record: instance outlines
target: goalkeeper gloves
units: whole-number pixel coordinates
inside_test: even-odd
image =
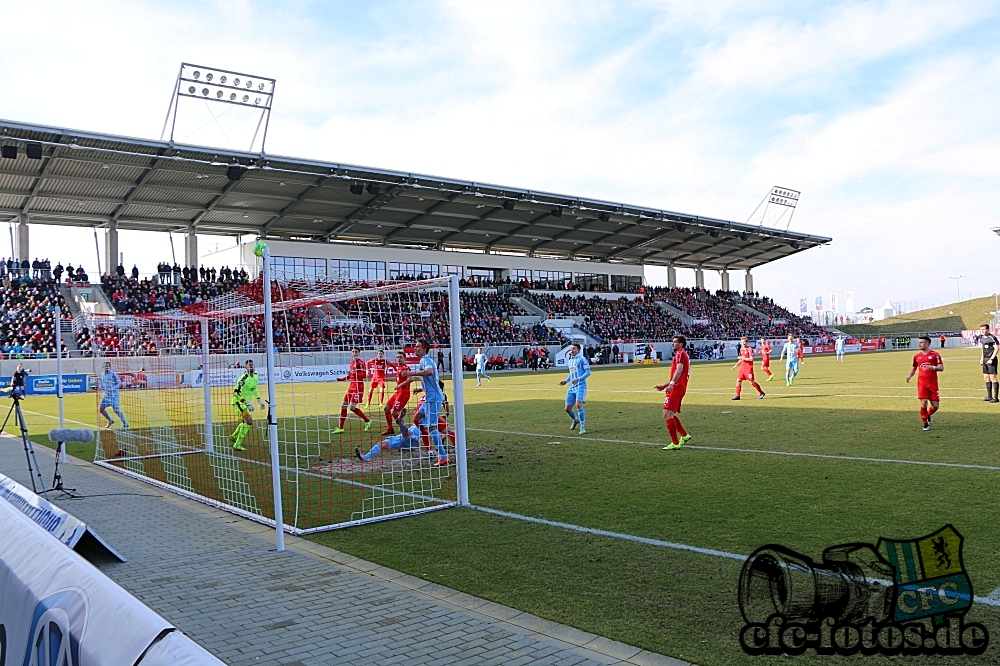
[[[265,407],[265,402],[263,399],[259,398],[257,400],[258,406],[262,409],[266,408]]]
[[[244,401],[244,405],[246,406],[247,410],[251,412],[254,411],[254,405],[248,401]]]

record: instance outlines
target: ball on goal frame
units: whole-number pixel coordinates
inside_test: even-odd
[[[262,257],[265,249],[267,248],[267,244],[263,241],[259,240],[255,242],[253,249],[255,256]]]

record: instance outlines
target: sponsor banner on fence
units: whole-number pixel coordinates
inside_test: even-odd
[[[803,352],[805,355],[816,354],[831,354],[836,352],[836,348],[835,344],[828,344],[824,345],[819,345],[803,346]],[[844,352],[851,353],[862,351],[864,345],[857,343],[844,344]],[[872,349],[878,348],[874,346],[870,348]]]
[[[975,346],[979,345],[979,339],[982,333],[978,330],[962,330],[961,335],[964,346]],[[1000,328],[993,329],[993,335],[1000,336]]]
[[[25,395],[56,395],[57,374],[36,376],[28,375],[25,381]],[[68,374],[62,376],[63,394],[82,393],[87,392],[88,378],[87,374]],[[0,388],[9,388],[11,381],[11,377],[1,377],[0,382]]]
[[[326,365],[287,367],[276,368],[277,377],[276,384],[298,382],[324,382],[335,381],[346,378],[349,366],[345,363],[336,365]],[[213,387],[230,387],[235,385],[239,378],[245,371],[241,368],[228,368],[220,370],[214,370],[209,373],[209,384]],[[181,385],[191,387],[202,387],[204,382],[204,374],[200,369],[181,374]],[[266,370],[258,371],[260,386],[266,386],[268,382],[268,376]]]

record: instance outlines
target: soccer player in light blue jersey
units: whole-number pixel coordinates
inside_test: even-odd
[[[843,335],[838,335],[835,341],[836,361],[839,362],[843,362],[845,353],[845,343]]]
[[[373,446],[367,453],[362,454],[359,446],[354,449],[357,458],[363,462],[368,462],[385,450],[409,450],[419,448],[421,437],[421,432],[419,426],[413,425],[398,435],[389,436]]]
[[[474,356],[474,360],[476,371],[477,386],[481,386],[481,381],[484,377],[488,382],[492,382],[486,371],[488,356],[483,352],[483,348],[479,347],[476,354]]]
[[[108,415],[106,411],[110,406],[118,416],[121,421],[122,429],[128,429],[129,425],[120,408],[120,402],[119,389],[124,385],[118,374],[111,369],[111,364],[107,361],[104,365],[104,370],[99,379],[100,388],[104,394],[99,405],[99,412],[107,421],[105,428],[110,429],[114,423],[113,419]]]
[[[798,356],[799,346],[795,340],[793,334],[788,334],[787,341],[783,346],[779,359],[786,358],[786,386],[791,386],[793,381],[799,372],[799,360]]]
[[[565,402],[565,410],[572,419],[571,430],[579,426],[580,434],[586,434],[585,409],[587,386],[587,379],[591,374],[590,364],[581,352],[581,346],[577,343],[572,343],[566,361],[569,372],[568,378],[560,382],[560,386],[569,386]]]
[[[438,375],[438,367],[428,354],[431,348],[430,342],[424,339],[417,342],[415,346],[415,353],[419,360],[417,370],[410,373],[411,377],[421,379],[424,398],[424,402],[420,409],[421,417],[419,427],[422,435],[428,435],[438,452],[438,459],[435,466],[444,466],[450,463],[441,438],[441,434],[437,426],[439,419],[444,395]]]

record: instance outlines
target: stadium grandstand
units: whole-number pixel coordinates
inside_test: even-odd
[[[260,265],[249,243],[242,246],[243,267],[217,269],[200,264],[198,234],[262,238],[270,245],[274,276],[285,282],[375,285],[452,275],[460,276],[464,345],[553,347],[583,336],[589,344],[667,340],[676,332],[707,341],[740,336],[824,335],[824,331],[755,292],[752,272],[756,267],[829,242],[828,238],[633,205],[342,164],[191,146],[0,120],[0,218],[16,229],[11,257],[0,265],[5,286],[0,343],[5,358],[35,358],[54,353],[55,305],[61,307],[63,338],[69,353],[89,354],[97,344],[106,352],[143,350],[149,341],[119,338],[112,325],[94,331],[79,323],[81,313],[144,315],[198,307],[236,294],[260,299]],[[388,307],[409,309],[427,319],[428,330],[448,334],[441,313],[424,311],[420,302],[372,303],[347,301],[326,307],[290,310],[276,327],[276,344],[297,349],[343,349],[355,344],[396,346],[402,342],[381,335],[378,314]],[[105,230],[104,270],[93,281],[82,267],[55,265],[30,253],[30,226],[37,224],[80,226]],[[185,236],[183,266],[162,261],[155,276],[144,277],[118,264],[118,229],[181,233]],[[644,283],[645,266],[666,266],[667,286],[654,288]],[[694,270],[695,288],[677,288],[676,269]],[[705,290],[704,271],[718,271],[722,287],[717,293]],[[743,270],[743,290],[730,289],[730,274]]]

